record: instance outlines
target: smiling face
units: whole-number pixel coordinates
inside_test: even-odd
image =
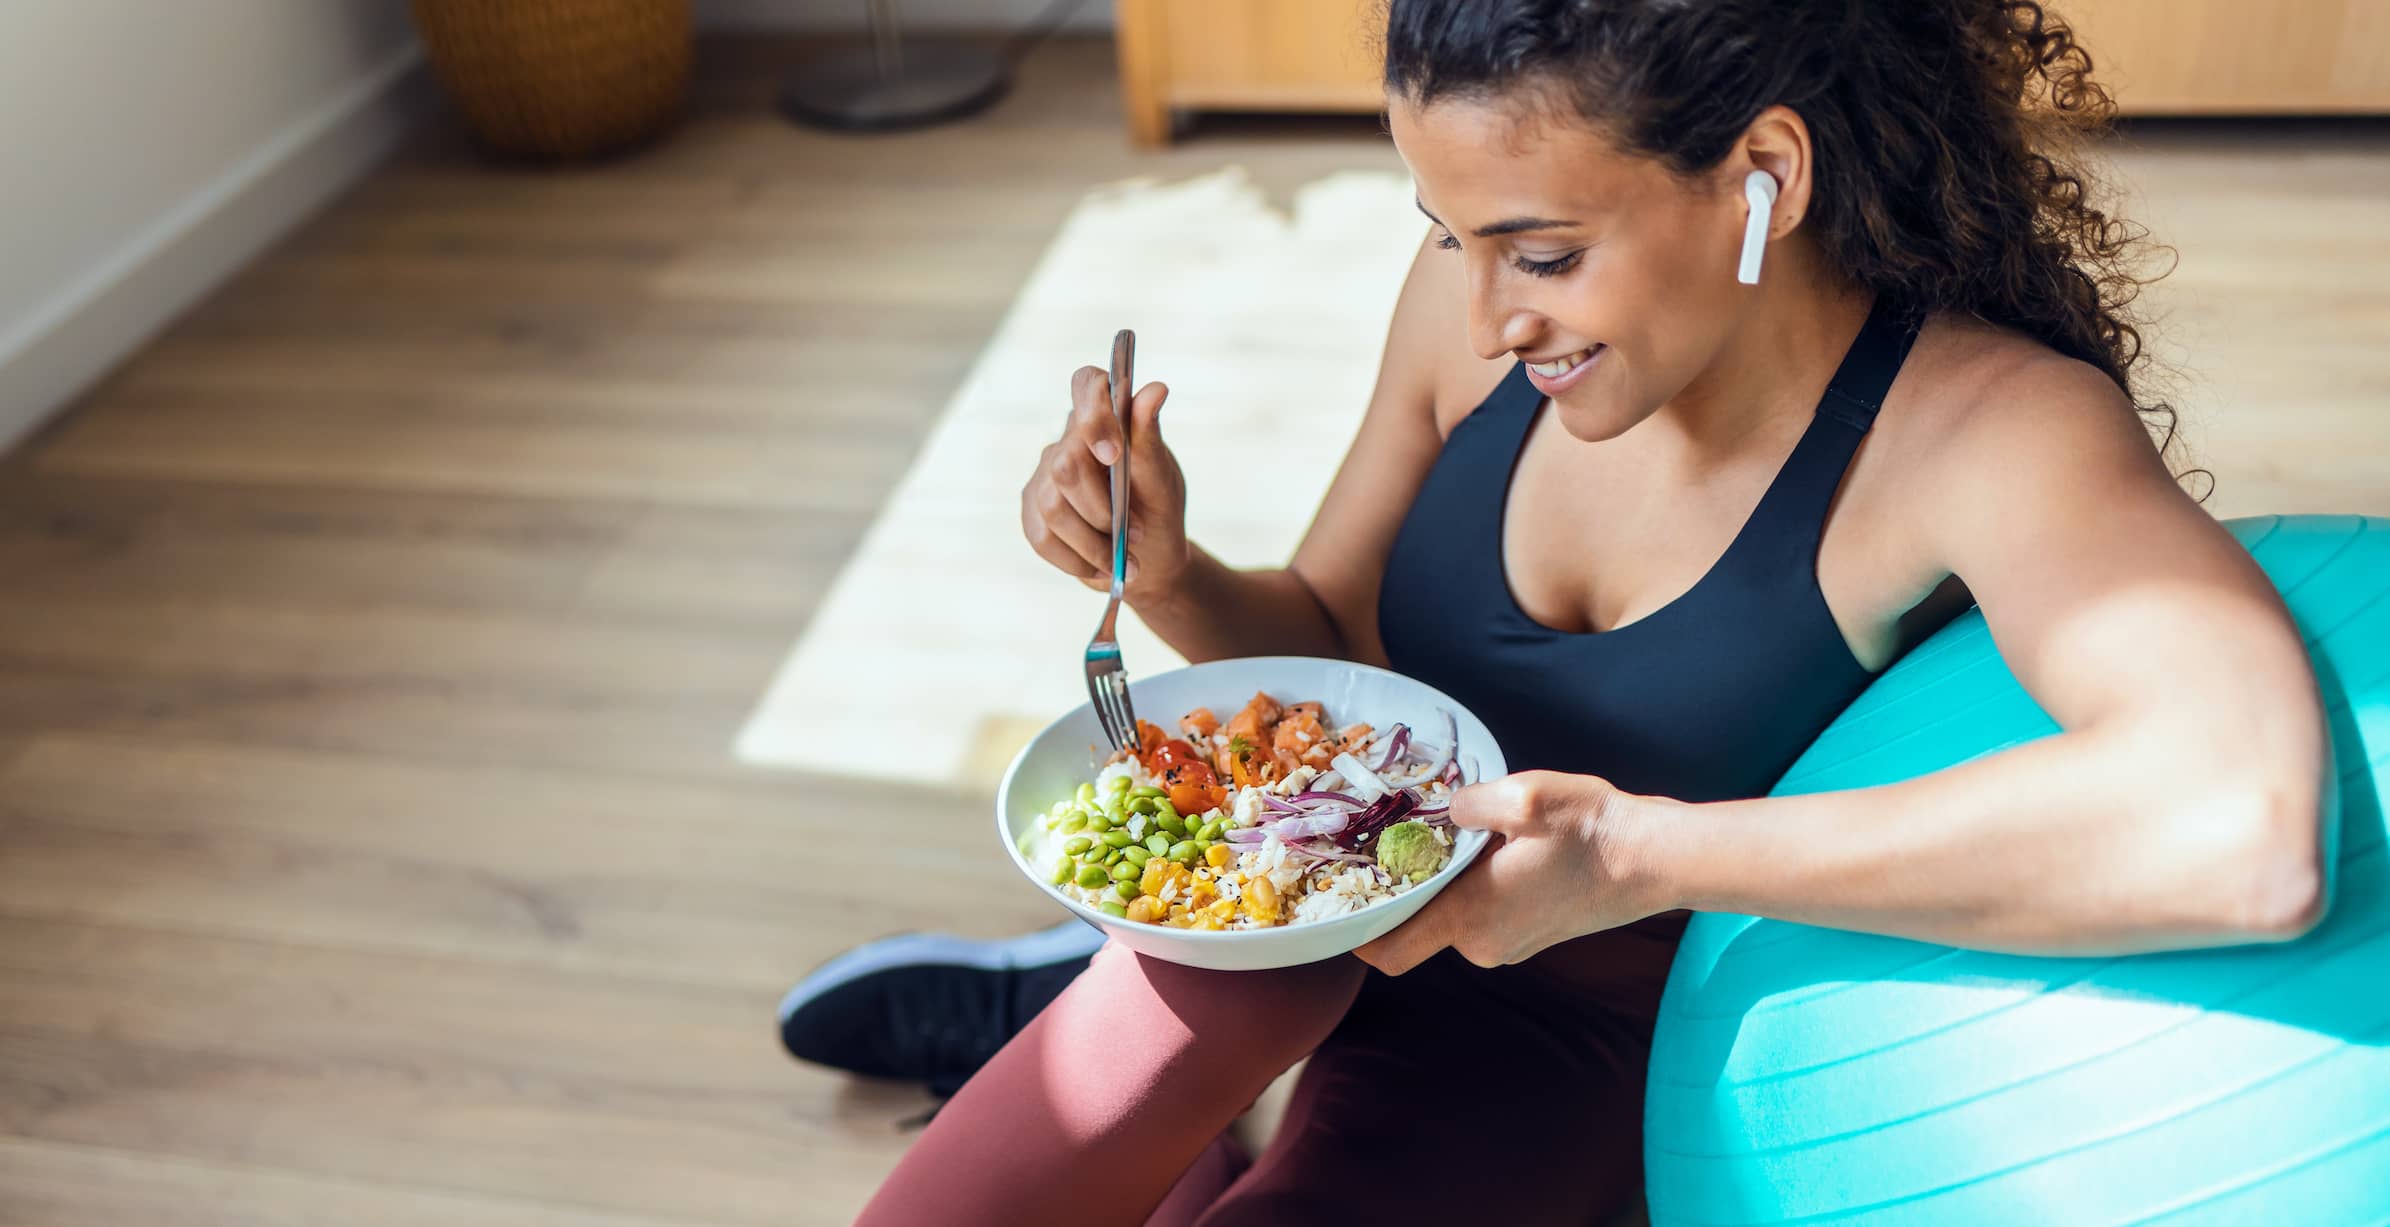
[[[1750,297],[1734,276],[1746,209],[1739,191],[1720,190],[1725,173],[1689,181],[1654,160],[1623,153],[1593,128],[1494,100],[1442,98],[1424,107],[1390,99],[1389,121],[1395,143],[1413,175],[1420,205],[1436,224],[1435,241],[1465,265],[1471,347],[1491,361],[1509,353],[1530,364],[1530,375],[1570,434],[1587,442],[1613,438],[1647,418],[1704,373],[1721,350]]]

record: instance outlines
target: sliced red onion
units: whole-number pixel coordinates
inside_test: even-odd
[[[1382,773],[1391,770],[1401,759],[1410,742],[1410,733],[1408,727],[1397,723],[1390,738],[1384,755],[1375,770]]]
[[[1449,814],[1449,805],[1423,809],[1415,809],[1409,816],[1415,819],[1429,819]]]
[[[1330,803],[1346,805],[1358,809],[1364,807],[1366,802],[1353,796],[1340,792],[1315,790],[1296,794],[1288,799],[1300,807]]]
[[[1340,753],[1331,761],[1334,767],[1352,787],[1355,794],[1364,801],[1372,803],[1395,789],[1349,753]]]
[[[1344,813],[1324,813],[1280,819],[1267,824],[1264,829],[1284,841],[1291,842],[1296,839],[1337,834],[1346,828],[1352,817]]]
[[[1458,738],[1457,719],[1448,709],[1438,709],[1443,720],[1446,736],[1427,766],[1415,772],[1406,772],[1386,780],[1389,789],[1415,787],[1444,776],[1455,760]]]
[[[1262,797],[1262,806],[1275,813],[1292,815],[1309,812],[1302,806],[1289,799],[1284,799],[1265,793]]]
[[[1222,838],[1229,843],[1240,845],[1258,845],[1265,841],[1269,833],[1266,827],[1233,827],[1224,832]]]

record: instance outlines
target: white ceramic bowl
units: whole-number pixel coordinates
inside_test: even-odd
[[[1247,931],[1202,931],[1128,922],[1064,897],[1044,880],[1050,868],[1031,865],[1019,852],[1018,842],[1051,807],[1094,776],[1102,763],[1104,738],[1092,708],[1084,703],[1050,724],[1015,757],[998,794],[996,819],[1005,853],[1039,890],[1132,950],[1180,964],[1218,970],[1251,970],[1306,964],[1345,953],[1390,931],[1410,917],[1480,853],[1489,836],[1479,831],[1456,831],[1455,853],[1439,874],[1405,893],[1338,918]],[[1226,719],[1262,690],[1284,703],[1318,701],[1337,725],[1364,721],[1382,729],[1401,722],[1434,738],[1441,730],[1440,710],[1452,712],[1459,728],[1459,757],[1469,784],[1507,774],[1503,756],[1481,720],[1429,685],[1375,667],[1344,661],[1303,657],[1256,657],[1205,663],[1132,680],[1131,700],[1140,717],[1174,733],[1181,714],[1205,705]]]

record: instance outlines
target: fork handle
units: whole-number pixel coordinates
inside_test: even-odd
[[[1123,596],[1127,558],[1127,536],[1129,524],[1131,407],[1133,397],[1132,364],[1135,341],[1133,330],[1123,329],[1117,333],[1113,343],[1110,369],[1110,392],[1112,407],[1120,428],[1121,451],[1110,471],[1112,567],[1110,599],[1116,606]]]

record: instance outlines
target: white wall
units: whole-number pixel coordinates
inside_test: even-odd
[[[196,298],[378,161],[400,134],[421,90],[412,71],[421,56],[400,0],[14,0],[0,4],[0,446],[68,400]]]
[[[867,0],[696,0],[695,15],[700,29],[725,30],[748,29],[790,30],[861,29],[866,24]],[[1034,22],[1051,0],[896,0],[903,30],[944,29],[1001,32],[1018,30]],[[1074,30],[1109,30],[1113,25],[1114,0],[1084,0],[1064,28]]]

